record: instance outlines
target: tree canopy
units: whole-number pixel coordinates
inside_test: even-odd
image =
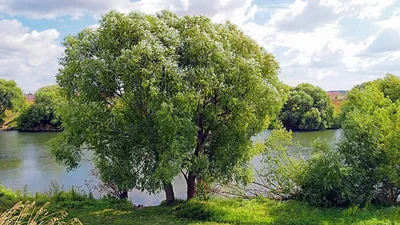
[[[244,182],[249,180],[250,168],[249,161],[256,152],[252,148],[251,137],[267,128],[269,121],[281,110],[287,90],[277,77],[279,67],[273,56],[229,22],[222,24],[213,24],[209,18],[198,16],[181,18],[170,12],[165,11],[153,16],[136,12],[126,15],[112,11],[103,17],[97,30],[86,29],[75,36],[68,36],[65,40],[65,53],[60,62],[62,67],[57,77],[58,83],[66,93],[67,99],[64,106],[60,108],[65,132],[60,136],[62,144],[55,145],[53,150],[58,160],[73,168],[79,165],[83,145],[94,152],[96,165],[103,181],[117,184],[122,192],[134,188],[153,193],[165,188],[168,200],[173,199],[171,181],[182,172],[187,182],[189,199],[194,196],[196,180],[227,182],[233,179]]]
[[[35,103],[29,106],[23,110],[17,119],[17,129],[21,131],[56,131],[60,130],[61,122],[59,116],[57,116],[55,111],[57,106],[62,99],[60,91],[60,87],[56,85],[51,85],[40,88],[35,94]]]
[[[20,110],[23,106],[25,102],[25,98],[23,94],[21,89],[17,86],[16,82],[11,80],[10,81],[2,79],[0,79],[0,121],[2,121],[4,114],[6,110],[11,110],[16,111]]]
[[[303,82],[296,87],[291,89],[288,100],[281,111],[280,118],[283,124],[287,129],[294,130],[306,130],[304,131],[321,130],[330,128],[333,122],[333,118],[334,108],[330,98],[324,90],[318,87]]]

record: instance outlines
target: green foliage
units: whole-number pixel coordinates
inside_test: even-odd
[[[15,81],[9,81],[2,79],[0,79],[0,121],[1,123],[3,118],[6,110],[18,111],[22,109],[24,105],[25,102],[25,98],[22,92],[22,91],[17,85]]]
[[[294,130],[302,130],[306,131],[321,130],[331,128],[333,121],[334,108],[328,94],[322,89],[309,84],[303,83],[292,89],[290,93],[288,101],[285,104],[281,112],[280,118],[283,124],[287,129]]]
[[[57,159],[72,168],[78,166],[83,145],[95,152],[95,162],[103,181],[117,184],[122,191],[134,188],[152,193],[157,192],[181,172],[185,172],[189,182],[199,178],[210,181],[228,182],[233,180],[245,182],[250,180],[249,163],[253,156],[251,137],[267,128],[271,119],[278,113],[285,99],[286,88],[277,80],[278,65],[273,56],[263,49],[231,23],[215,24],[208,18],[201,16],[181,18],[166,10],[154,16],[136,12],[126,15],[112,11],[103,17],[97,30],[87,29],[75,36],[68,36],[65,40],[65,53],[60,62],[62,67],[56,79],[69,99],[59,111],[62,116],[65,131],[53,149]]]
[[[35,94],[35,103],[29,106],[23,110],[17,119],[17,129],[21,131],[60,131],[61,122],[60,118],[56,114],[55,110],[62,99],[60,95],[60,87],[56,85],[41,87]]]
[[[50,86],[45,86],[37,90],[37,91],[35,94],[35,103],[40,104],[44,103],[53,106],[55,106],[62,101],[63,101],[63,99],[61,95],[61,88],[57,85],[48,85]]]
[[[347,166],[342,159],[338,151],[330,146],[325,142],[321,140],[318,140],[313,143],[313,151],[311,156],[304,165],[303,171],[298,174],[298,184],[301,190],[299,197],[313,205],[326,206],[341,206],[350,204],[350,202],[354,203],[353,189],[352,186],[355,181],[352,175],[352,168]]]

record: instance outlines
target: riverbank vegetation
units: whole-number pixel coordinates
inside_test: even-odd
[[[34,201],[38,209],[48,203],[47,208],[48,212],[55,213],[64,211],[68,213],[63,221],[67,222],[77,218],[85,225],[118,224],[122,225],[169,224],[195,225],[238,224],[274,224],[278,225],[293,224],[315,225],[324,224],[368,225],[377,224],[400,224],[400,208],[394,207],[371,206],[362,208],[357,207],[343,208],[323,208],[307,205],[306,203],[292,200],[284,201],[269,200],[265,198],[243,199],[210,199],[205,201],[197,200],[192,200],[188,202],[178,202],[172,205],[163,204],[159,206],[145,207],[134,206],[127,200],[108,198],[95,199],[76,190],[54,193],[30,195],[22,192],[15,192],[0,187],[0,211],[3,212],[19,202]],[[80,224],[76,222],[70,224]]]

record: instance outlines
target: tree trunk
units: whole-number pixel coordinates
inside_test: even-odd
[[[187,200],[189,200],[193,198],[194,196],[195,198],[195,185],[196,177],[193,172],[189,172],[187,180]]]
[[[121,199],[127,199],[128,197],[128,191],[122,191],[119,195],[118,197]]]
[[[167,183],[169,184],[164,185],[164,189],[166,197],[166,201],[168,205],[169,204],[175,201],[175,199],[173,187],[171,183]]]

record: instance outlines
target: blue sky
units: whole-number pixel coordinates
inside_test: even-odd
[[[280,78],[285,84],[294,85],[305,82],[320,86],[326,90],[350,89],[357,84],[382,77],[387,73],[400,74],[400,1],[394,0],[141,0],[137,1],[123,0],[88,0],[84,1],[66,0],[0,0],[0,78],[16,80],[19,86],[26,92],[33,92],[42,86],[55,83],[59,58],[63,52],[62,41],[66,35],[74,35],[86,27],[96,27],[101,15],[113,9],[126,13],[133,10],[137,10],[151,14],[163,9],[168,9],[180,15],[206,15],[216,22],[223,22],[229,20],[238,25],[242,30],[275,55],[281,66]]]

